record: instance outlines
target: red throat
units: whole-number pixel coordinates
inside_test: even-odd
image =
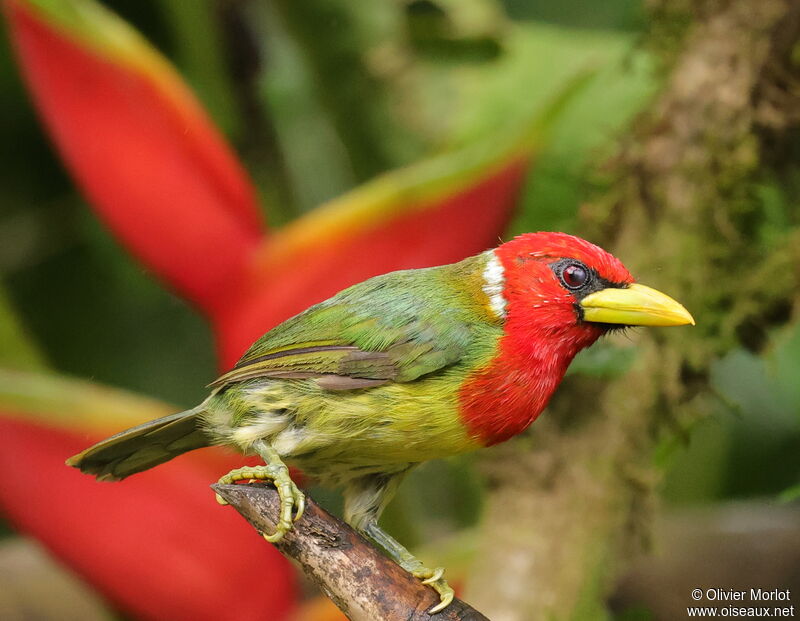
[[[485,447],[505,441],[525,430],[538,416],[546,406],[577,352],[594,342],[600,335],[600,330],[594,327],[590,333],[569,338],[553,347],[548,338],[543,335],[532,336],[531,340],[522,340],[508,333],[500,340],[498,353],[487,367],[473,374],[467,381],[460,393],[462,418],[472,436],[477,438]]]
[[[526,429],[544,409],[574,357],[580,350],[593,344],[603,332],[596,324],[581,322],[576,309],[576,299],[561,285],[549,265],[562,258],[574,258],[582,261],[615,282],[631,282],[631,276],[618,260],[598,247],[568,235],[538,233],[522,236],[497,248],[495,252],[503,267],[506,310],[504,333],[499,342],[497,351],[488,365],[474,372],[467,380],[460,393],[461,416],[470,433],[486,446],[504,441]]]

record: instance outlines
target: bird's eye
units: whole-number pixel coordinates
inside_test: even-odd
[[[579,264],[570,264],[562,271],[562,280],[566,286],[572,289],[577,289],[583,287],[589,279],[589,272],[585,267]]]

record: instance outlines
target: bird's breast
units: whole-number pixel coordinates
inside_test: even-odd
[[[469,433],[485,446],[490,446],[507,440],[523,431],[535,420],[545,407],[564,375],[573,355],[565,356],[558,352],[548,351],[546,347],[521,349],[510,347],[508,342],[501,342],[496,355],[485,367],[472,373],[463,384],[459,397],[461,418]]]

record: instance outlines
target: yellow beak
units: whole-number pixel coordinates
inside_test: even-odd
[[[663,326],[696,325],[693,317],[682,305],[670,297],[652,288],[638,284],[633,284],[626,288],[607,288],[588,295],[580,302],[583,312],[584,321],[641,326]]]

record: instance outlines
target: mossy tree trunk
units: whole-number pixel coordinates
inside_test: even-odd
[[[580,233],[612,250],[643,280],[683,301],[698,321],[697,328],[642,330],[635,333],[637,356],[631,371],[615,381],[569,376],[547,410],[526,435],[486,453],[481,464],[490,484],[482,551],[464,596],[495,621],[538,619],[602,619],[605,615],[605,596],[626,554],[640,547],[647,534],[658,470],[652,466],[655,443],[711,410],[708,370],[713,359],[736,345],[758,350],[771,326],[787,321],[797,309],[800,274],[800,218],[797,188],[790,179],[800,168],[800,154],[794,144],[800,128],[800,4],[793,0],[660,0],[651,3],[653,29],[649,41],[665,61],[666,81],[661,94],[631,128],[616,157],[602,168],[611,181],[607,191],[582,209]],[[784,195],[783,226],[776,229],[763,204],[764,187]],[[685,30],[678,34],[665,25],[683,22]]]

